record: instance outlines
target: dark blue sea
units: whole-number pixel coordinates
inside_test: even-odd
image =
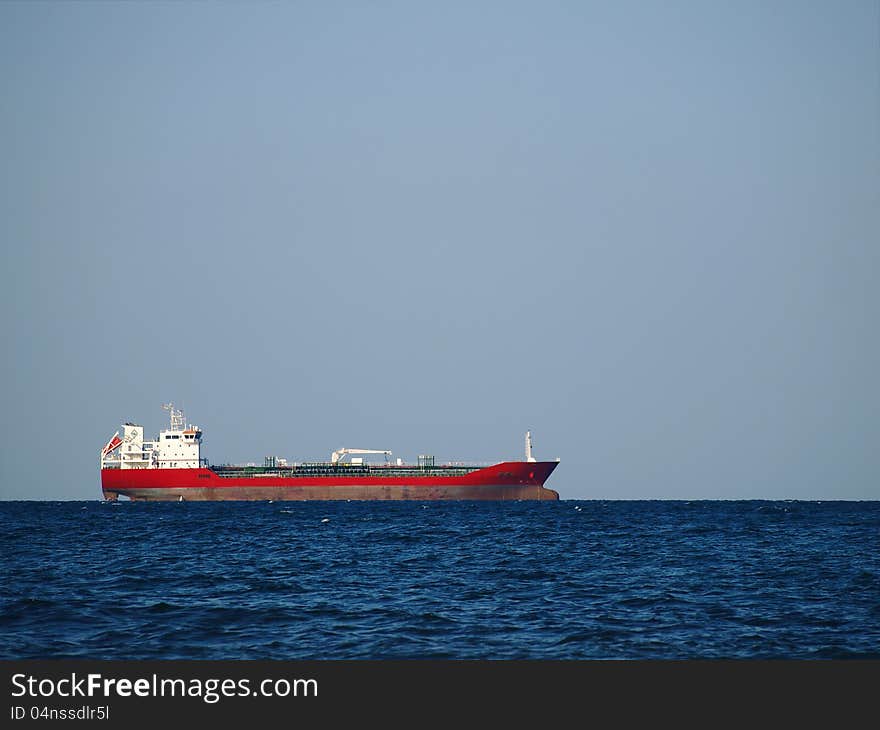
[[[192,503],[0,502],[0,658],[185,659],[383,659],[387,658],[530,659],[880,658],[880,502],[669,502],[566,501],[554,503]]]

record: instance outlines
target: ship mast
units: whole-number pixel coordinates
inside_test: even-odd
[[[182,431],[185,427],[185,419],[183,411],[175,408],[173,403],[166,404],[163,404],[162,408],[170,412],[170,431]]]
[[[531,434],[528,430],[525,437],[525,452],[526,462],[534,462],[538,461],[532,456],[532,445]]]

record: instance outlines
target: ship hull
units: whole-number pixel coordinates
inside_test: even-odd
[[[232,501],[287,500],[311,501],[328,500],[559,500],[558,493],[542,485],[556,466],[556,462],[505,462],[457,476],[396,477],[392,476],[280,476],[222,477],[209,468],[185,469],[103,469],[101,473],[104,498],[110,500],[126,497],[135,501]]]

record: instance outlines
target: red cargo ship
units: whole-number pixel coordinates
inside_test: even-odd
[[[266,457],[263,465],[211,466],[201,455],[202,430],[186,423],[182,412],[169,403],[164,408],[170,411],[170,428],[163,430],[154,441],[144,441],[142,425],[125,423],[101,450],[101,480],[104,499],[116,500],[122,497],[139,501],[266,500],[559,500],[558,493],[542,486],[560,461],[541,462],[533,458],[530,433],[526,434],[526,461],[507,461],[488,466],[452,464],[435,465],[433,456],[419,456],[416,464],[406,464],[399,458],[392,464],[390,451],[343,448],[333,453],[329,462],[290,463],[278,457]],[[384,455],[385,464],[367,463],[361,455]]]

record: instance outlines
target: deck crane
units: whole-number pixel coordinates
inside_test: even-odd
[[[332,452],[331,459],[331,463],[338,463],[345,455],[356,454],[385,454],[386,459],[391,456],[392,451],[382,450],[358,449],[341,448],[339,450]]]

